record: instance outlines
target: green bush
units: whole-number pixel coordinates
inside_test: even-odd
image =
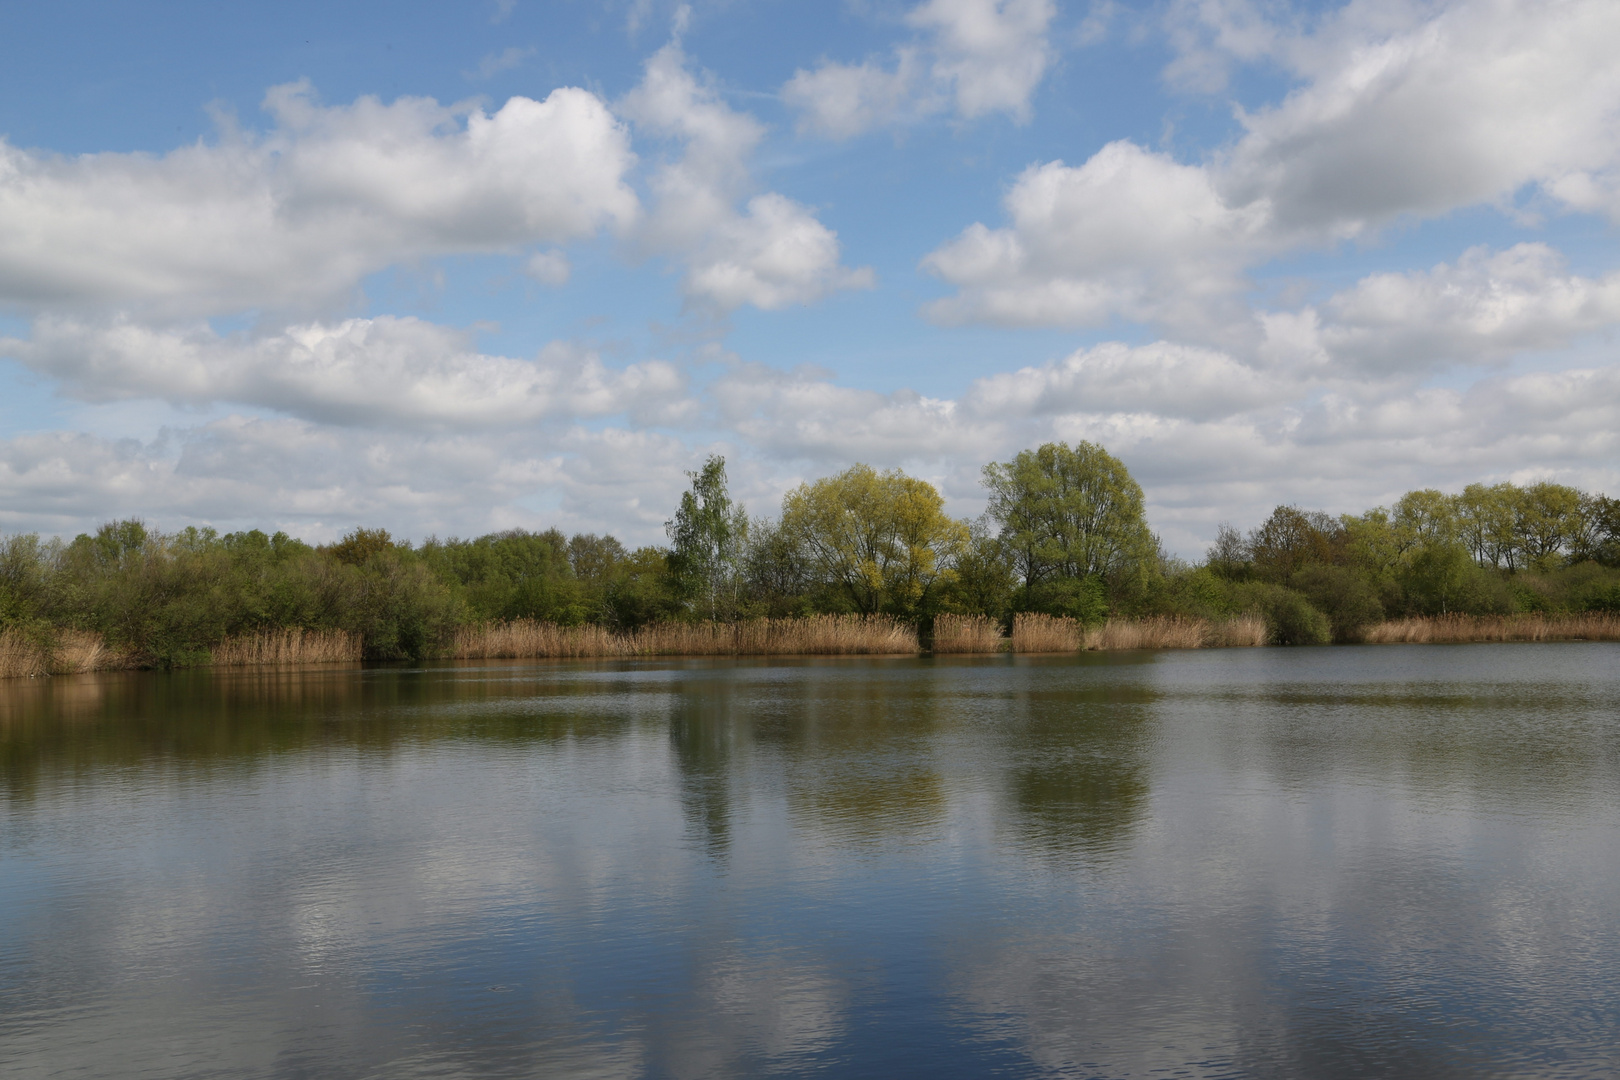
[[[1283,586],[1260,582],[1248,582],[1233,587],[1234,598],[1240,610],[1257,612],[1266,619],[1273,644],[1287,646],[1328,644],[1332,639],[1332,626],[1327,616],[1312,606],[1301,593]]]
[[[1306,566],[1294,574],[1289,583],[1315,608],[1328,617],[1333,641],[1352,642],[1361,640],[1368,625],[1381,621],[1385,615],[1372,576],[1354,567],[1321,564]]]

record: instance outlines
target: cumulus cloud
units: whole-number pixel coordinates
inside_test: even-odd
[[[0,339],[0,352],[60,381],[68,394],[90,401],[153,397],[188,406],[221,402],[264,407],[317,422],[344,426],[485,430],[553,420],[628,414],[645,423],[677,421],[692,411],[681,372],[667,362],[651,361],[610,372],[595,354],[571,345],[554,342],[531,361],[477,353],[467,333],[412,318],[382,317],[297,325],[272,334],[222,336],[204,324],[183,328],[155,328],[124,319],[95,323],[60,317],[40,318],[30,340]]]
[[[1129,142],[1112,142],[1078,167],[1056,161],[1027,169],[1006,195],[1007,225],[997,228],[976,224],[926,258],[923,265],[959,290],[927,309],[936,320],[1081,327],[1121,319],[1152,323],[1185,333],[1247,319],[1229,300],[1244,289],[1246,271],[1288,251],[1371,234],[1396,219],[1422,219],[1473,205],[1496,205],[1519,217],[1527,189],[1557,208],[1620,216],[1620,73],[1610,60],[1620,45],[1620,7],[1586,0],[1462,0],[1436,10],[1427,5],[1352,4],[1309,31],[1269,23],[1249,4],[1210,1],[1177,8],[1208,31],[1206,49],[1232,60],[1275,59],[1301,81],[1278,105],[1239,114],[1242,136],[1207,163],[1183,164]]]
[[[1455,264],[1441,264],[1428,271],[1374,274],[1330,298],[1323,306],[1268,320],[1267,329],[1279,338],[1290,336],[1296,355],[1319,354],[1344,370],[1422,375],[1453,364],[1501,363],[1520,353],[1566,347],[1579,336],[1620,324],[1620,272],[1593,279],[1565,273],[1563,258],[1546,244],[1525,243],[1497,253],[1481,246],[1467,250]]]
[[[908,13],[905,22],[920,33],[916,41],[897,47],[887,62],[871,58],[856,65],[828,61],[814,69],[800,69],[782,88],[783,99],[802,112],[801,128],[834,138],[847,138],[884,124],[900,123],[949,110],[966,120],[1001,111],[1021,123],[1030,119],[1030,99],[1050,64],[1053,52],[1047,33],[1056,9],[1052,0],[926,0]]]
[[[1113,342],[1079,350],[1056,363],[988,376],[976,382],[967,402],[979,414],[1012,418],[1045,417],[1072,413],[1139,413],[1199,420],[1222,418],[1278,405],[1298,397],[1307,384],[1295,375],[1261,371],[1220,351],[1161,342],[1135,347]]]
[[[560,88],[541,101],[515,96],[495,113],[406,97],[387,104],[367,96],[347,106],[322,106],[306,83],[275,87],[264,100],[275,126],[262,136],[226,128],[216,143],[201,143],[159,156],[135,153],[99,153],[70,158],[19,149],[0,140],[0,303],[29,308],[116,305],[194,317],[258,308],[321,308],[344,301],[366,275],[402,261],[459,253],[513,251],[529,244],[573,241],[635,220],[640,206],[624,177],[634,162],[626,129],[592,93]]]
[[[1266,198],[1280,228],[1354,236],[1403,215],[1428,216],[1474,204],[1504,202],[1529,184],[1568,207],[1620,216],[1620,72],[1611,61],[1620,45],[1620,9],[1602,0],[1461,0],[1431,14],[1428,5],[1352,5],[1314,33],[1285,39],[1274,49],[1305,81],[1280,104],[1241,117],[1246,132],[1221,166],[1221,187],[1236,204]]]
[[[618,104],[639,129],[678,143],[682,152],[656,169],[649,181],[656,202],[636,235],[646,251],[679,256],[688,264],[682,286],[689,301],[725,312],[747,304],[767,310],[814,302],[838,290],[870,287],[875,281],[871,269],[843,267],[837,236],[801,204],[774,192],[754,195],[737,208],[754,186],[748,164],[765,131],[756,119],[728,107],[714,87],[701,82],[690,70],[678,40],[664,47],[648,61],[642,82]]]
[[[923,267],[959,288],[958,294],[929,305],[929,315],[942,322],[984,321],[1004,325],[1098,325],[1115,318],[1183,324],[1199,320],[1208,306],[1234,297],[1244,288],[1243,266],[1267,246],[1265,204],[1234,208],[1219,196],[1207,171],[1120,141],[1108,144],[1079,168],[1055,162],[1029,168],[1018,179],[1003,200],[1012,224],[996,230],[977,224],[924,259]]]

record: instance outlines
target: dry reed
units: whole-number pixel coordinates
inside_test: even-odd
[[[937,654],[979,654],[1000,652],[1009,642],[1002,636],[999,623],[988,616],[944,614],[934,619],[932,651]]]
[[[1085,630],[1073,619],[1025,613],[1014,618],[1013,649],[1022,653],[1076,651],[1080,649],[1104,651],[1151,649],[1262,646],[1268,642],[1268,629],[1262,617],[1250,614],[1216,622],[1179,616],[1158,616],[1135,620],[1110,620],[1095,629]]]
[[[1012,632],[1012,649],[1019,653],[1049,653],[1078,651],[1084,645],[1084,631],[1078,621],[1072,618],[1029,613],[1015,615]]]
[[[360,635],[340,630],[306,630],[298,628],[284,628],[229,637],[211,651],[212,664],[223,666],[348,662],[361,660],[362,647]]]
[[[42,675],[48,671],[48,659],[44,651],[24,634],[14,628],[0,628],[0,677],[9,678]]]
[[[1261,647],[1267,645],[1270,639],[1269,629],[1264,618],[1257,614],[1251,613],[1208,624],[1203,643],[1205,647]]]
[[[471,659],[516,658],[573,658],[635,656],[834,655],[905,655],[920,651],[915,629],[887,616],[825,615],[796,619],[756,620],[734,623],[664,623],[645,627],[622,635],[594,626],[565,627],[529,620],[469,626],[458,629],[451,651],[453,657]]]
[[[55,647],[51,656],[51,672],[59,674],[75,674],[125,666],[123,658],[108,648],[100,634],[90,631],[64,629],[57,632]]]
[[[1457,615],[1393,620],[1367,628],[1364,639],[1368,643],[1425,643],[1528,642],[1581,640],[1596,641],[1620,641],[1620,616],[1597,613],[1564,615],[1476,616]]]

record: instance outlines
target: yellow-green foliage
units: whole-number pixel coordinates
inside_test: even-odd
[[[896,470],[880,473],[859,463],[837,475],[800,486],[784,498],[781,526],[825,581],[843,591],[857,611],[868,614],[886,611],[912,615],[924,606],[932,591],[951,576],[951,564],[969,540],[968,526],[945,515],[942,498],[932,485]]]

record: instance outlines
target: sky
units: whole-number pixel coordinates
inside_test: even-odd
[[[1620,492],[1620,243],[1620,6],[1609,0],[1380,0],[1322,5],[1213,0],[1128,4],[1099,0],[712,0],[112,4],[66,1],[0,7],[0,531],[69,535],[133,515],[156,527],[276,528],[319,542],[364,524],[416,539],[555,527],[656,544],[693,468],[724,454],[735,497],[768,518],[791,487],[861,462],[930,479],[960,517],[983,511],[982,466],[1052,439],[1100,443],[1144,486],[1150,523],[1170,552],[1198,558],[1222,521],[1250,527],[1278,504],[1356,513],[1415,488],[1543,479]]]

